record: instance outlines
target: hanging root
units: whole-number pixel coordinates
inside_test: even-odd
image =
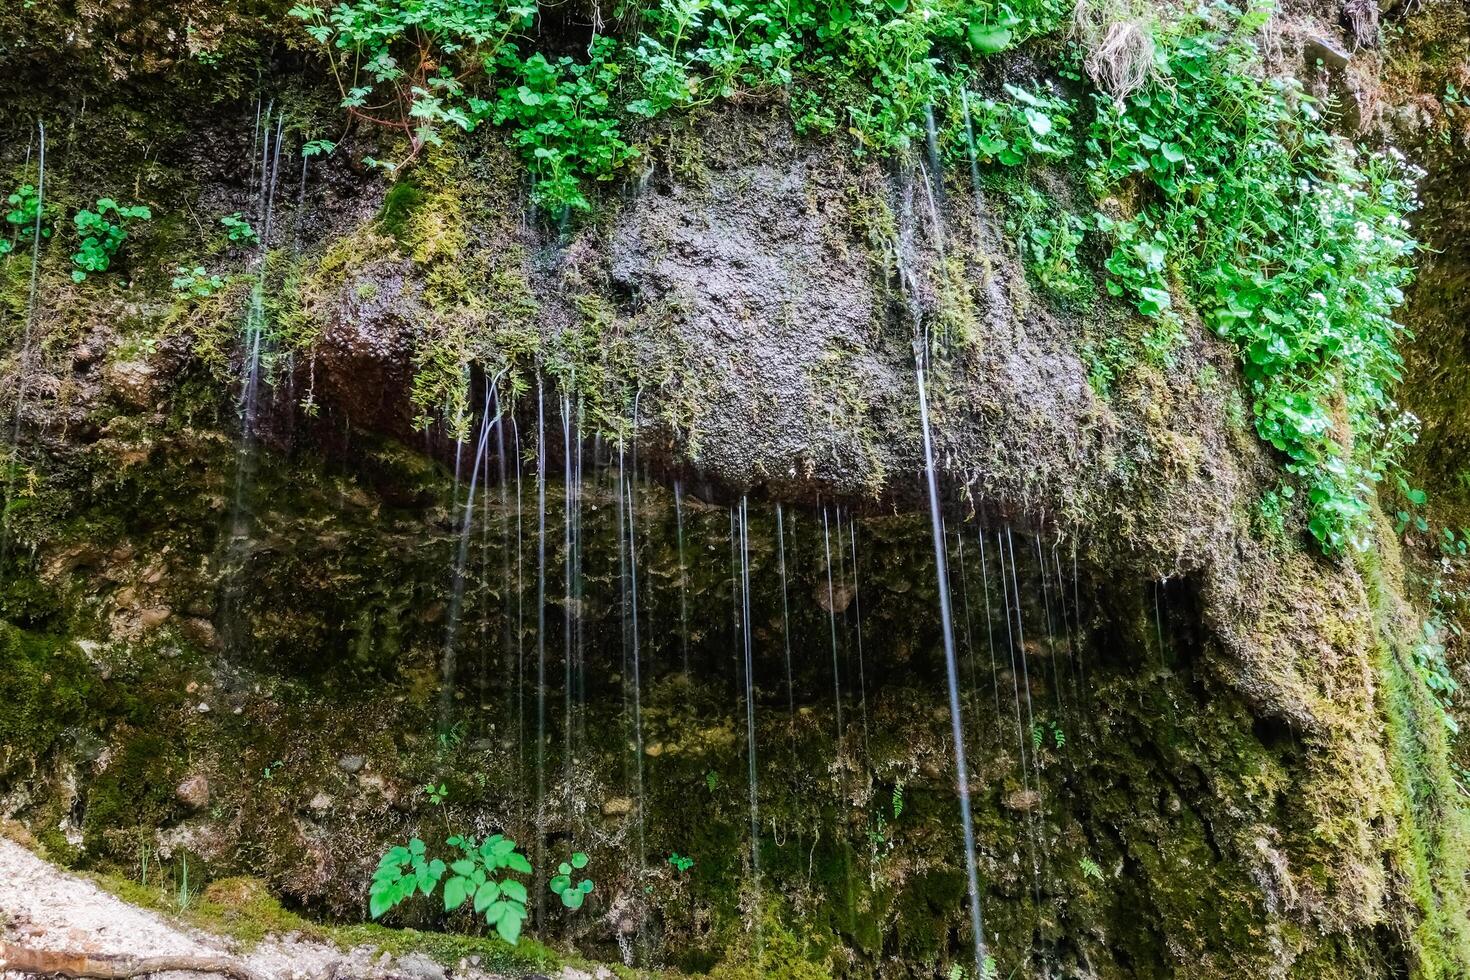
[[[1356,48],[1377,48],[1380,42],[1379,23],[1379,9],[1377,0],[1345,0],[1342,6],[1342,17],[1354,39]]]
[[[1128,17],[1110,4],[1086,0],[1079,0],[1074,8],[1073,34],[1087,52],[1083,66],[1094,84],[1118,98],[1123,98],[1144,85],[1154,72],[1154,48],[1153,33],[1147,20],[1141,17]]]
[[[120,980],[171,971],[186,971],[217,974],[239,980],[266,980],[261,976],[238,961],[222,957],[188,956],[137,957],[129,956],[94,956],[77,952],[38,950],[0,941],[0,974],[10,971],[39,976],[56,976],[72,978],[97,978],[101,980]]]

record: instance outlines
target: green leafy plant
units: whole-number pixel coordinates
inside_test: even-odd
[[[681,855],[676,852],[672,852],[667,859],[667,863],[671,865],[679,875],[688,871],[694,866],[695,862],[693,858]]]
[[[431,804],[436,806],[442,805],[447,798],[448,794],[448,790],[446,784],[442,783],[436,784],[430,783],[425,785],[421,789],[422,793],[426,796]]]
[[[1028,187],[1011,197],[1015,209],[1006,224],[1007,229],[1016,239],[1028,272],[1051,294],[1063,300],[1078,300],[1093,293],[1093,279],[1079,258],[1078,253],[1090,223],[1078,216],[1065,211],[1053,211],[1044,197],[1034,188]]]
[[[512,839],[496,834],[481,842],[472,837],[452,836],[445,844],[458,852],[450,863],[428,856],[426,843],[416,837],[382,855],[369,887],[369,911],[374,920],[418,894],[428,897],[443,883],[442,899],[445,912],[453,912],[468,904],[507,942],[517,944],[527,916],[527,890],[525,884],[507,873],[530,874],[533,868]]]
[[[41,199],[35,186],[28,183],[22,185],[14,192],[7,196],[6,203],[10,206],[5,215],[5,220],[12,230],[11,238],[0,239],[0,255],[6,255],[21,246],[34,240],[37,222],[41,211]],[[53,230],[43,219],[41,226],[41,238],[49,238]]]
[[[584,57],[552,57],[528,50],[536,6],[457,0],[347,0],[333,4],[301,2],[290,10],[316,42],[331,49],[342,105],[355,119],[402,133],[409,147],[395,160],[367,159],[391,172],[411,162],[449,130],[471,131],[488,119],[507,127],[536,179],[536,199],[547,211],[587,210],[586,183],[608,179],[637,153],[624,131],[627,117],[648,119],[748,92],[788,91],[799,131],[849,132],[858,154],[906,151],[920,136],[926,108],[950,103],[972,62],[1059,27],[1071,10],[1063,0],[957,3],[952,0],[886,0],[851,3],[823,0],[657,0],[637,6],[636,37],[596,33]],[[1016,118],[1041,140],[1055,120],[1043,106],[1019,108]]]
[[[116,255],[129,235],[128,226],[134,222],[150,220],[153,215],[147,206],[120,206],[110,198],[98,199],[93,209],[79,210],[73,219],[79,240],[77,251],[72,257],[75,268],[72,273],[73,280],[80,283],[87,278],[87,274],[107,271]]]
[[[191,268],[180,266],[176,268],[176,274],[171,281],[171,287],[179,298],[188,299],[207,298],[226,286],[227,281],[219,275],[207,273],[204,267],[198,266]]]
[[[179,911],[186,911],[192,903],[196,893],[191,888],[189,880],[189,869],[187,852],[181,856],[181,867],[177,890],[176,903]]]
[[[1089,857],[1085,856],[1079,859],[1079,869],[1084,877],[1099,881],[1103,880],[1104,875],[1100,866]]]
[[[1263,75],[1254,35],[1269,14],[1260,6],[1241,14],[1217,5],[1157,36],[1153,80],[1124,100],[1100,91],[1087,145],[1089,180],[1100,199],[1122,191],[1141,200],[1139,213],[1126,219],[1099,214],[1098,227],[1113,245],[1105,264],[1109,292],[1131,299],[1146,318],[1173,319],[1173,282],[1181,282],[1210,327],[1237,346],[1250,389],[1257,433],[1286,457],[1286,467],[1304,485],[1310,532],[1327,553],[1367,546],[1368,495],[1392,465],[1406,434],[1390,394],[1402,362],[1395,343],[1403,328],[1392,318],[1412,273],[1413,241],[1404,216],[1415,207],[1412,172],[1393,154],[1362,154],[1331,136],[1314,102],[1293,83]]]
[[[1039,750],[1049,741],[1058,749],[1064,748],[1066,740],[1064,732],[1058,723],[1038,720],[1033,723],[1031,730],[1031,740],[1034,749]]]
[[[551,211],[591,209],[582,187],[585,180],[607,180],[635,153],[622,136],[619,122],[612,106],[612,91],[621,70],[613,58],[618,44],[611,38],[599,37],[590,45],[587,63],[565,57],[552,61],[537,53],[522,61],[513,46],[502,52],[501,63],[515,83],[500,90],[493,115],[496,124],[511,124],[512,136],[534,177],[535,201]]]
[[[902,814],[905,806],[904,791],[904,782],[900,779],[893,788],[891,799],[891,804],[893,817],[896,821]]]
[[[235,212],[234,214],[221,217],[220,224],[226,229],[228,240],[233,243],[242,244],[259,244],[259,235],[249,222],[243,218],[240,212]]]
[[[262,774],[262,779],[266,781],[272,780],[277,772],[283,767],[284,763],[280,760],[276,760],[264,767]]]
[[[979,163],[997,162],[1008,167],[1015,167],[1034,159],[1060,160],[1071,156],[1076,146],[1070,134],[1074,105],[1043,87],[1033,91],[1006,83],[1003,90],[1010,96],[1010,100],[985,99],[969,103],[974,133],[974,147]]]
[[[1458,735],[1460,726],[1449,709],[1459,688],[1447,659],[1443,637],[1444,626],[1437,619],[1431,618],[1422,624],[1420,636],[1412,651],[1414,667],[1419,676],[1434,697],[1440,709],[1441,720],[1451,735]]]
[[[441,144],[444,126],[470,132],[488,115],[489,101],[474,94],[468,83],[485,75],[486,64],[493,64],[502,45],[530,24],[536,12],[535,6],[505,4],[486,0],[353,0],[328,6],[303,1],[290,9],[290,16],[302,21],[310,37],[340,53],[329,62],[341,94],[341,104],[354,119],[402,133],[408,143],[407,153],[395,162],[369,160],[392,171],[414,160],[428,146]]]
[[[575,852],[571,857],[570,862],[562,862],[559,866],[557,874],[550,879],[549,886],[550,890],[559,897],[563,905],[569,909],[574,910],[581,908],[586,898],[594,889],[594,883],[590,878],[574,881],[573,872],[585,868],[589,861],[588,855],[582,852]]]

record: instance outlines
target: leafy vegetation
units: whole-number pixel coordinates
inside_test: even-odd
[[[712,0],[660,0],[623,17],[623,35],[597,33],[582,58],[527,53],[536,7],[450,0],[349,0],[329,6],[304,1],[290,10],[316,42],[330,49],[343,107],[353,118],[403,134],[408,147],[395,162],[368,160],[393,171],[414,161],[426,147],[442,144],[446,130],[473,131],[486,121],[507,127],[536,179],[534,197],[548,211],[587,210],[586,182],[610,179],[638,153],[625,134],[629,125],[746,92],[787,91],[800,132],[831,133],[846,129],[860,154],[901,152],[919,140],[926,107],[951,99],[974,62],[1056,27],[1070,8],[1059,0],[965,3],[954,0]],[[1005,140],[1004,159],[1068,152],[1054,125],[1050,97],[1016,89],[1013,103],[979,107],[990,138]],[[325,152],[326,141],[312,141],[317,152]]]
[[[87,274],[107,271],[129,235],[128,227],[134,222],[151,220],[151,210],[146,206],[121,206],[108,197],[97,200],[93,209],[81,209],[73,218],[78,239],[77,250],[72,257],[75,268],[72,273],[73,280],[80,283],[87,278]]]
[[[533,868],[512,839],[496,834],[481,842],[472,837],[451,836],[445,843],[459,853],[450,863],[428,856],[426,844],[418,838],[390,849],[381,857],[369,889],[370,913],[375,920],[419,893],[427,898],[442,884],[443,909],[450,913],[468,904],[506,941],[514,945],[519,939],[527,914],[527,890],[525,884],[506,873],[530,874]]]
[[[1014,209],[1005,226],[1017,242],[1028,272],[1053,296],[1066,301],[1080,301],[1094,292],[1094,280],[1078,254],[1090,225],[1083,218],[1064,210],[1054,210],[1040,192],[1029,186],[1011,198]]]
[[[1004,85],[1000,98],[971,97],[972,70],[983,58],[1056,28],[1071,8],[1054,0],[969,4],[948,0],[714,0],[661,0],[607,26],[578,57],[533,52],[529,32],[535,8],[442,0],[352,0],[327,7],[304,2],[291,10],[316,41],[332,49],[344,107],[356,118],[402,132],[408,143],[393,169],[411,161],[450,130],[472,131],[485,122],[505,127],[533,177],[533,198],[548,213],[589,210],[588,185],[616,177],[639,153],[633,134],[643,122],[726,98],[784,91],[799,132],[848,133],[858,154],[906,152],[920,141],[927,112],[942,117],[946,157],[1006,168],[1081,160],[1099,208],[1090,218],[1057,209],[1032,188],[1018,190],[1009,224],[1032,276],[1059,301],[1082,302],[1094,289],[1081,249],[1092,233],[1104,243],[1103,285],[1156,324],[1141,340],[1144,357],[1167,367],[1182,338],[1183,308],[1199,311],[1210,327],[1241,349],[1258,433],[1286,456],[1288,470],[1301,481],[1310,532],[1329,553],[1364,544],[1370,489],[1390,471],[1406,432],[1383,419],[1396,411],[1389,391],[1398,377],[1397,324],[1391,317],[1410,275],[1411,239],[1403,216],[1414,206],[1410,175],[1394,157],[1359,154],[1330,135],[1320,107],[1293,83],[1263,76],[1255,37],[1269,14],[1263,6],[1239,13],[1217,5],[1154,28],[1152,56],[1126,98],[1097,89],[1081,155],[1074,134],[1077,106],[1047,86]],[[1107,357],[1093,387],[1107,390],[1116,365]]]
[[[220,223],[226,230],[228,239],[231,243],[240,244],[259,244],[259,235],[249,222],[242,217],[240,211],[220,218]]]
[[[1157,38],[1152,81],[1124,100],[1099,91],[1087,145],[1090,182],[1099,198],[1125,193],[1142,196],[1143,205],[1132,217],[1098,214],[1098,226],[1112,244],[1106,263],[1108,292],[1132,300],[1144,317],[1175,320],[1174,282],[1181,282],[1210,327],[1239,347],[1251,392],[1257,432],[1287,457],[1287,469],[1306,483],[1310,530],[1326,552],[1365,544],[1369,493],[1391,465],[1404,429],[1380,421],[1396,409],[1388,392],[1398,377],[1397,337],[1403,329],[1391,318],[1410,276],[1413,245],[1404,216],[1415,206],[1410,172],[1393,155],[1362,155],[1330,136],[1318,106],[1292,82],[1260,77],[1254,34],[1268,14],[1262,7],[1240,15],[1219,8],[1188,19]]]
[[[171,287],[180,299],[194,299],[207,298],[226,286],[226,279],[216,274],[209,274],[203,266],[192,267],[179,266],[171,282]]]
[[[563,905],[569,909],[574,910],[580,909],[586,898],[594,889],[594,882],[589,878],[574,881],[574,872],[585,868],[589,862],[588,855],[583,852],[574,852],[569,862],[563,862],[559,865],[558,873],[551,878],[549,884],[550,891],[559,897]]]
[[[970,115],[974,149],[978,163],[996,162],[1008,167],[1015,167],[1032,160],[1062,160],[1071,156],[1076,148],[1070,133],[1075,106],[1042,86],[1033,91],[1007,83],[1003,90],[1011,97],[1007,100],[984,99],[976,103],[965,102]],[[968,155],[969,145],[959,148]],[[970,135],[968,131],[964,136],[967,145]]]
[[[7,196],[6,202],[9,206],[4,218],[11,231],[11,236],[0,240],[0,255],[5,255],[32,242],[35,237],[38,219],[41,220],[40,234],[43,239],[50,237],[52,230],[41,216],[41,201],[38,190],[34,185],[27,183],[18,187],[16,191]]]

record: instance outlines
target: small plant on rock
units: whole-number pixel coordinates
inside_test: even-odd
[[[232,243],[248,245],[259,244],[260,239],[258,234],[249,221],[243,218],[240,212],[235,213],[220,218],[220,224],[226,229],[228,240]]]
[[[472,837],[451,836],[445,843],[460,853],[451,863],[428,856],[426,843],[415,837],[406,844],[393,847],[381,857],[369,888],[370,912],[375,920],[416,894],[429,896],[442,884],[443,909],[449,913],[469,904],[508,944],[518,942],[527,914],[527,890],[525,884],[508,874],[530,874],[533,868],[512,839],[496,834],[481,842]]]
[[[133,222],[150,220],[152,216],[149,208],[141,205],[123,207],[108,197],[97,201],[94,209],[83,209],[74,216],[74,224],[79,238],[78,251],[72,256],[75,267],[72,273],[73,281],[83,282],[89,273],[103,272],[109,269],[114,258],[128,237],[128,226]]]
[[[577,852],[572,855],[570,862],[562,862],[559,866],[557,875],[553,876],[549,883],[550,890],[559,897],[565,907],[572,910],[579,909],[583,904],[587,895],[593,891],[594,883],[590,878],[574,882],[573,872],[584,869],[589,861],[588,855],[582,852]]]
[[[222,276],[208,274],[204,268],[197,266],[191,269],[184,266],[179,266],[171,283],[172,288],[177,296],[182,299],[199,299],[208,297],[226,286],[226,281]]]
[[[0,255],[8,254],[20,246],[33,241],[41,209],[41,200],[35,185],[25,184],[7,197],[8,210],[5,215],[5,222],[14,229],[13,238],[0,240]],[[51,236],[51,228],[42,221],[40,234],[43,239]]]

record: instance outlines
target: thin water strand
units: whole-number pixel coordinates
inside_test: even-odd
[[[923,368],[918,364],[916,370],[928,492],[943,636],[946,658],[946,674],[958,792],[965,846],[967,885],[969,896],[976,977],[985,977],[988,967],[978,880],[976,852],[959,690],[959,684],[946,562],[945,547],[928,414]]]

